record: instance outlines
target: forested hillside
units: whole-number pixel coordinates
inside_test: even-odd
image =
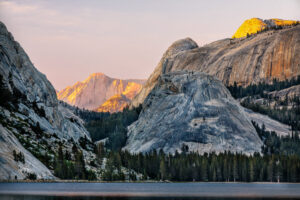
[[[125,108],[122,112],[112,113],[113,114],[107,113],[95,112],[86,110],[76,109],[76,113],[82,118],[86,121],[85,127],[89,132],[93,141],[95,142],[100,140],[107,139],[106,148],[114,150],[119,150],[125,145],[127,138],[127,127],[132,123],[138,119],[139,114],[141,110],[141,105],[139,107],[132,109]]]
[[[300,77],[285,81],[280,81],[274,80],[272,84],[267,84],[251,85],[247,87],[240,87],[235,84],[228,88],[235,98],[243,99],[242,104],[246,107],[251,108],[256,112],[260,112],[285,123],[294,120],[295,123],[287,123],[293,127],[292,135],[280,137],[274,132],[266,131],[265,126],[260,127],[254,120],[252,123],[263,143],[261,151],[251,155],[246,155],[238,153],[225,152],[220,154],[212,153],[205,153],[202,155],[190,151],[187,145],[182,145],[182,153],[167,154],[162,151],[153,151],[145,153],[132,154],[126,151],[119,150],[122,145],[116,148],[106,145],[107,149],[102,156],[108,159],[105,173],[103,175],[103,180],[124,180],[124,176],[120,169],[124,167],[139,173],[143,174],[142,179],[166,180],[175,181],[245,181],[250,182],[254,181],[289,182],[300,182],[300,143],[298,127],[299,119],[299,97],[288,98],[285,103],[278,99],[273,98],[270,92],[279,91],[300,84]],[[115,132],[113,127],[129,125],[138,118],[139,110],[127,111],[111,115],[105,114],[99,114],[100,118],[91,117],[92,121],[87,119],[87,128],[95,133],[90,135],[99,139],[105,138]],[[246,98],[260,99],[259,98],[269,99],[278,103],[268,105],[255,103],[245,105]],[[130,173],[129,180],[136,180],[136,176]],[[124,140],[121,144],[125,144],[127,138],[120,138]],[[109,128],[103,129],[98,127],[105,127],[107,124]],[[107,131],[100,131],[98,135],[96,130],[109,130]],[[126,128],[124,130],[123,136],[126,135]],[[123,124],[119,122],[126,118]],[[252,108],[262,108],[265,110],[255,109]],[[115,134],[109,139],[115,138]],[[253,104],[255,107],[248,106]]]
[[[265,181],[276,182],[300,182],[300,140],[298,134],[281,138],[276,135],[276,133],[265,131],[264,127],[259,127],[254,121],[253,123],[258,133],[264,142],[261,153],[258,152],[252,155],[248,156],[244,154],[227,152],[218,154],[214,153],[200,155],[189,151],[188,147],[183,145],[181,155],[177,151],[174,155],[170,154],[166,154],[162,151],[154,151],[147,153],[131,154],[126,151],[114,151],[106,152],[109,162],[108,169],[103,175],[104,180],[122,180],[124,176],[123,177],[120,169],[122,166],[142,174],[144,179],[179,181],[228,181],[232,182],[236,181],[257,182]],[[130,178],[132,180],[137,180],[133,174]]]
[[[271,84],[261,83],[257,85],[253,84],[246,87],[239,86],[238,87],[236,83],[232,86],[227,87],[231,91],[232,96],[240,100],[241,105],[254,111],[263,114],[267,115],[272,118],[290,126],[291,126],[292,131],[296,130],[300,131],[300,98],[299,93],[300,77],[298,76],[297,78],[293,78],[289,80],[281,81],[274,79]]]

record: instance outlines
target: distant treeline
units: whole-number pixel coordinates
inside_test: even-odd
[[[127,107],[121,112],[113,113],[99,113],[91,111],[77,109],[76,113],[83,119],[86,121],[85,127],[89,132],[93,141],[101,140],[107,138],[106,148],[114,150],[118,150],[122,148],[125,144],[127,139],[127,127],[132,123],[137,120],[142,108],[140,105],[139,107],[131,109]]]
[[[158,152],[154,151],[147,153],[131,154],[126,151],[112,151],[107,154],[108,158],[108,170],[104,175],[104,180],[122,180],[124,177],[120,169],[122,166],[142,174],[144,179],[179,181],[237,181],[250,182],[254,181],[289,182],[300,182],[300,140],[298,135],[295,131],[292,136],[288,136],[280,138],[273,132],[266,131],[264,127],[260,128],[254,121],[253,123],[260,137],[263,141],[262,153],[257,153],[249,156],[238,153],[225,152],[219,154],[213,153],[201,155],[197,153],[189,152],[187,146],[183,146],[181,155],[177,151],[174,155],[166,154],[162,151]],[[136,179],[135,176],[131,176],[132,181]],[[116,171],[120,174],[112,173]]]
[[[300,24],[300,21],[296,21],[292,24],[288,25],[280,25],[268,26],[263,29],[251,34],[247,33],[246,37],[248,38],[252,36],[256,36],[258,34],[272,30],[279,30],[290,27],[296,26]]]
[[[292,131],[291,135],[281,136],[281,137],[276,134],[276,132],[272,131],[267,131],[264,124],[263,124],[261,128],[256,122],[252,121],[252,123],[255,128],[257,132],[259,137],[260,137],[264,144],[262,147],[262,151],[263,155],[287,155],[285,156],[295,155],[300,156],[300,143],[299,132],[297,131]]]
[[[298,77],[283,81],[278,81],[277,79],[273,79],[272,83],[264,83],[252,84],[248,86],[244,87],[242,86],[238,86],[236,82],[235,81],[233,85],[227,87],[234,98],[242,98],[248,96],[253,96],[258,95],[261,97],[267,98],[268,97],[266,93],[265,92],[277,91],[280,90],[291,87],[291,86],[298,85],[300,84],[300,76],[298,76]]]
[[[239,153],[235,154],[228,152],[217,154],[213,153],[201,155],[197,153],[184,153],[172,155],[167,155],[161,151],[162,152],[157,153],[154,151],[149,153],[133,155],[127,152],[120,151],[118,152],[110,152],[108,159],[116,165],[110,167],[112,170],[105,173],[104,180],[120,180],[123,175],[114,175],[113,171],[115,171],[114,166],[118,169],[122,166],[142,174],[144,179],[179,181],[239,181],[250,182],[254,181],[289,182],[300,182],[300,157],[297,155],[265,155],[263,156],[258,153],[250,156],[244,155]],[[134,176],[132,180],[136,179]]]
[[[233,86],[228,86],[228,88],[234,98],[241,98],[248,97],[242,100],[241,105],[255,112],[267,115],[272,118],[290,126],[292,130],[300,130],[300,97],[296,96],[289,98],[286,96],[284,100],[277,99],[268,94],[268,92],[277,91],[297,85],[300,85],[300,75],[298,77],[283,81],[279,81],[276,79],[273,80],[271,84],[265,83],[253,84],[246,87],[237,86],[236,81]],[[254,103],[254,99],[263,98],[267,101],[271,101],[272,100],[276,102],[275,106],[270,106],[268,103],[264,105],[258,103]],[[289,103],[293,104],[292,108],[288,108]]]
[[[291,126],[292,131],[296,130],[300,131],[300,99],[298,96],[294,102],[294,106],[290,109],[287,108],[287,106],[279,107],[273,107],[266,105],[262,105],[258,103],[254,103],[247,99],[241,103],[242,106],[252,110],[252,111],[266,115],[274,119],[290,126]]]
[[[59,147],[58,152],[55,156],[53,168],[54,170],[54,175],[62,179],[79,179],[83,180],[85,179],[90,180],[94,180],[96,179],[96,175],[91,171],[90,170],[86,170],[85,163],[82,151],[78,149],[76,145],[74,144],[73,143],[72,151],[71,153],[67,151],[63,152],[61,144]]]

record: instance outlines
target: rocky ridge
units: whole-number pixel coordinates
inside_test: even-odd
[[[284,89],[277,91],[269,92],[268,94],[274,98],[282,100],[282,101],[286,99],[284,98],[293,99],[295,97],[299,97],[300,95],[300,85],[297,85]]]
[[[4,24],[0,22],[0,91],[1,98],[0,107],[0,127],[1,131],[0,136],[0,161],[1,165],[0,172],[0,179],[8,179],[12,178],[23,179],[27,177],[31,174],[35,174],[40,179],[55,179],[50,170],[34,156],[38,156],[49,159],[53,161],[55,153],[58,149],[60,143],[65,150],[70,149],[74,143],[83,152],[85,161],[94,159],[95,155],[91,152],[81,148],[79,142],[83,138],[90,142],[90,136],[84,127],[83,121],[70,110],[58,102],[55,90],[44,74],[40,73],[33,65],[29,58],[21,46],[16,42],[11,34],[7,30]],[[13,155],[14,150],[18,153],[24,155],[24,163],[17,160]]]
[[[142,103],[158,80],[158,77],[166,73],[185,70],[190,71],[200,71],[216,77],[226,85],[233,85],[235,81],[239,85],[246,86],[252,84],[256,84],[260,82],[270,82],[275,78],[279,80],[286,80],[300,75],[300,46],[300,25],[290,27],[279,30],[271,30],[254,35],[248,38],[232,39],[224,39],[209,44],[199,48],[196,43],[189,38],[177,41],[172,45],[168,49],[138,95],[136,96],[131,105],[136,106]]]

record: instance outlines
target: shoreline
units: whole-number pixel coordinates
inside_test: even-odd
[[[0,183],[206,183],[210,184],[211,183],[230,184],[300,184],[300,182],[237,182],[239,181],[233,182],[210,182],[192,181],[186,181],[182,182],[176,181],[158,181],[154,180],[142,181],[103,181],[97,180],[93,181],[85,180],[52,180],[48,179],[50,180],[0,180]]]

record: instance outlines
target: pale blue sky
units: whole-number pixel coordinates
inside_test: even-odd
[[[265,19],[272,18],[293,19],[300,20],[300,1],[290,0],[250,0],[246,1],[224,0],[211,0],[207,1],[193,0],[158,0],[154,1],[136,0],[111,0],[107,1],[93,0],[85,1],[81,0],[53,0],[49,1],[37,0],[19,0],[12,1],[0,0],[0,20],[4,22],[15,38],[24,48],[37,68],[45,74],[57,89],[61,89],[78,81],[83,80],[91,73],[102,72],[112,77],[121,78],[147,78],[158,63],[163,53],[172,42],[181,38],[190,37],[196,41],[200,46],[216,40],[231,37],[240,24],[248,18],[257,17]]]

